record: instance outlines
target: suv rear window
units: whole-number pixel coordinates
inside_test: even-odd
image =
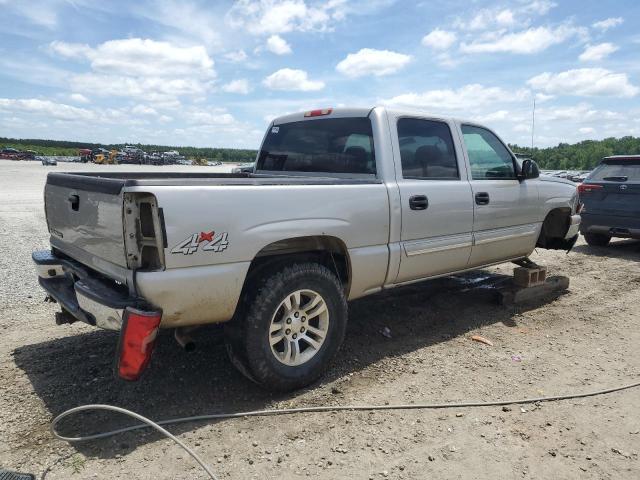
[[[627,160],[607,160],[596,167],[588,178],[590,180],[601,181],[605,181],[609,180],[614,181],[640,181],[640,159],[629,159]]]
[[[318,172],[352,174],[376,174],[376,169],[372,129],[370,118],[348,118],[324,119],[294,122],[273,126],[267,134],[258,158],[256,170],[298,172]]]

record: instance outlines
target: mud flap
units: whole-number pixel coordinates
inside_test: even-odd
[[[567,240],[564,240],[565,244],[565,248],[562,249],[566,251],[567,255],[572,249],[575,245],[578,239],[579,235],[580,234],[576,234],[575,236]]]

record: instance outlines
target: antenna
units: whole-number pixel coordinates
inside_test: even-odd
[[[532,124],[531,143],[531,148],[533,151],[534,146],[534,142],[535,122],[535,116],[536,100],[534,95],[533,103],[532,120]]]

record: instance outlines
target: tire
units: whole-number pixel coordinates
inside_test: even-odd
[[[348,312],[346,299],[338,277],[327,268],[317,263],[301,263],[279,268],[276,272],[266,273],[257,281],[251,283],[240,309],[243,314],[237,320],[229,345],[233,345],[234,357],[232,361],[243,373],[266,389],[280,391],[291,391],[308,385],[320,378],[341,346],[345,334]]]
[[[589,233],[585,233],[584,236],[587,243],[591,246],[596,246],[603,247],[608,245],[611,239],[609,236],[602,234]]]

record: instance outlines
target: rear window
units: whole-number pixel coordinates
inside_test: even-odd
[[[264,142],[257,161],[257,170],[295,172],[315,172],[353,174],[376,174],[374,147],[371,123],[369,118],[350,118],[322,119],[287,123],[271,127]]]
[[[609,160],[597,166],[588,178],[589,180],[602,181],[640,181],[640,159],[636,160]]]

